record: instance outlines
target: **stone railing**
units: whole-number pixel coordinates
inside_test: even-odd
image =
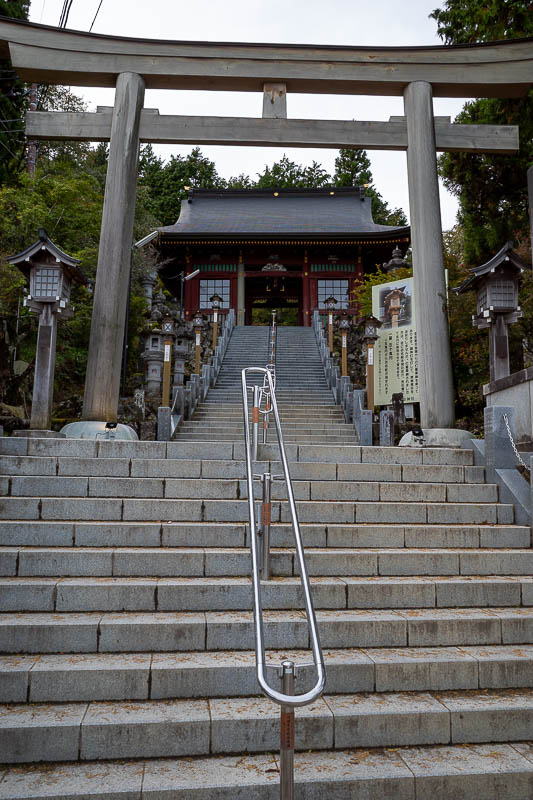
[[[209,362],[202,365],[202,374],[192,374],[186,385],[176,387],[173,391],[173,400],[172,407],[159,407],[158,412],[157,437],[158,441],[167,441],[171,440],[182,421],[191,419],[198,403],[204,401],[211,387],[215,385],[222,363],[235,323],[235,311],[231,308],[221,321],[217,344]]]

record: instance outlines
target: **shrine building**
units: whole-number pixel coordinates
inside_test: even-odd
[[[210,297],[217,293],[222,299],[222,311],[234,308],[238,324],[268,324],[271,310],[277,309],[279,323],[310,326],[313,309],[325,310],[325,300],[332,295],[337,299],[336,309],[355,314],[352,290],[357,282],[390,259],[393,249],[399,248],[404,256],[410,241],[410,226],[387,226],[373,223],[370,197],[365,196],[363,188],[329,188],[318,189],[268,189],[192,190],[182,204],[179,218],[175,224],[161,228],[156,242],[162,263],[159,270],[162,281],[176,298],[183,296],[185,317],[189,319],[198,311],[209,314],[211,307]],[[187,282],[182,279],[197,270],[199,274]]]

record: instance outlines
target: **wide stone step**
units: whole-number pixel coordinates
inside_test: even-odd
[[[249,513],[247,500],[223,499],[201,499],[205,494],[205,490],[197,495],[198,499],[182,499],[99,497],[0,497],[0,519],[12,520],[115,521],[132,521],[247,522]],[[514,520],[514,507],[509,504],[484,503],[414,502],[360,502],[319,500],[321,501],[296,501],[299,520],[305,523],[359,523],[462,524],[471,525],[512,524]],[[272,522],[290,522],[290,513],[287,502],[275,500],[271,503]],[[176,492],[180,492],[184,481],[176,480]],[[227,491],[233,493],[233,482],[229,480]],[[192,482],[197,486],[201,482]]]
[[[306,547],[306,561],[309,574],[318,577],[344,577],[348,586],[348,601],[351,594],[359,596],[358,602],[363,603],[365,593],[375,596],[375,601],[383,600],[381,607],[387,607],[387,586],[378,578],[389,576],[399,580],[389,582],[389,586],[421,591],[435,603],[435,591],[429,592],[430,585],[437,584],[437,605],[471,605],[478,602],[484,605],[482,591],[488,593],[488,587],[492,582],[508,595],[505,601],[491,603],[495,605],[519,604],[533,605],[533,598],[528,590],[533,572],[533,550],[471,549],[440,549],[390,548],[384,549]],[[0,550],[0,575],[5,578],[50,577],[207,577],[248,575],[251,569],[250,550],[246,547],[98,547],[26,547],[2,546]],[[289,577],[298,575],[298,562],[294,549],[272,547],[272,575]],[[461,595],[468,592],[468,585],[477,600],[465,603]],[[523,576],[521,600],[520,583],[513,576]],[[360,576],[377,578],[371,581],[357,580]],[[403,576],[417,576],[413,581],[403,580]],[[456,576],[441,580],[437,576]],[[487,576],[479,581],[475,576]]]
[[[252,608],[250,579],[236,576],[238,569],[249,562],[249,553],[217,552],[204,554],[197,551],[185,552],[180,559],[176,551],[166,555],[162,549],[152,553],[125,550],[115,553],[116,568],[112,576],[113,552],[83,553],[77,558],[73,551],[56,556],[58,577],[50,574],[56,565],[52,561],[40,571],[39,559],[49,557],[49,553],[40,551],[23,561],[27,566],[22,576],[0,578],[0,612],[109,611],[185,611],[247,610]],[[531,608],[533,604],[533,578],[514,575],[485,576],[484,572],[459,576],[447,574],[459,560],[456,555],[446,553],[440,560],[433,552],[429,558],[416,560],[406,552],[403,559],[407,564],[402,575],[401,554],[382,559],[384,575],[376,575],[376,558],[373,553],[359,558],[360,572],[357,576],[346,575],[339,552],[328,575],[328,564],[309,557],[314,606],[319,609],[353,609],[499,607],[505,606]],[[262,585],[262,596],[264,609],[303,609],[305,604],[299,580],[292,573],[293,562],[291,554],[273,553],[273,580]],[[431,568],[441,568],[444,575],[432,575]],[[84,569],[91,569],[88,556],[92,556],[94,567],[88,576]],[[422,575],[412,575],[419,563]],[[350,563],[351,559],[346,555],[343,561]],[[148,564],[148,575],[142,568]]]
[[[0,546],[83,547],[109,548],[114,547],[240,547],[248,544],[246,523],[164,522],[137,523],[133,522],[73,522],[4,520],[0,526]],[[329,549],[350,547],[391,548],[460,548],[464,549],[491,548],[530,548],[531,531],[529,527],[513,525],[451,525],[347,524],[335,525],[301,523],[300,528],[305,547],[325,547]],[[271,542],[273,547],[291,547],[295,545],[291,524],[275,523],[271,527]]]
[[[27,763],[45,761],[79,761],[136,758],[214,755],[275,750],[279,742],[279,707],[265,697],[237,697],[159,701],[66,703],[42,705],[0,705],[0,746],[4,763]],[[357,747],[397,747],[401,746],[521,741],[529,735],[533,721],[533,691],[523,689],[497,692],[407,693],[328,695],[295,712],[295,750],[338,750]]]
[[[313,800],[320,797],[342,798],[363,797],[375,800],[388,796],[400,800],[431,800],[449,797],[464,800],[530,800],[533,792],[533,759],[531,743],[524,742],[512,744],[446,745],[396,749],[392,752],[382,749],[373,750],[311,751],[295,756],[295,787],[300,796]],[[55,798],[95,797],[124,798],[199,800],[230,800],[239,796],[255,800],[272,800],[279,792],[279,769],[277,756],[265,754],[239,756],[161,759],[137,761],[104,761],[8,769],[0,786],[0,798],[50,800],[52,785]]]
[[[248,650],[254,647],[253,617],[251,611],[172,611],[70,612],[65,610],[61,613],[6,613],[0,615],[0,652],[8,654],[37,653],[132,652],[206,650]],[[476,608],[386,609],[381,610],[349,609],[318,609],[316,613],[323,648],[370,647],[434,647],[533,644],[533,608],[500,608],[481,609]],[[264,620],[267,648],[285,648],[289,641],[294,648],[308,648],[308,634],[304,611],[264,610]],[[169,582],[166,597],[184,596],[185,591]],[[335,587],[326,585],[322,594],[335,599]],[[242,586],[242,595],[249,594],[249,587]],[[63,596],[71,598],[76,596],[69,592]],[[223,593],[218,597],[223,604]]]
[[[26,703],[94,701],[252,696],[258,693],[254,651],[203,651],[190,652],[104,653],[0,656],[0,703]],[[533,645],[496,645],[488,646],[324,649],[328,695],[361,692],[472,690],[533,688]],[[271,650],[266,652],[266,663],[276,665],[288,658],[299,664],[313,662],[309,650]],[[297,689],[300,693],[313,683],[314,671],[310,669],[300,672]]]

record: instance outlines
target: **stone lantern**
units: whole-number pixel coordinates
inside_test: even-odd
[[[363,319],[364,331],[363,342],[366,346],[366,381],[367,405],[370,410],[374,411],[374,346],[379,336],[378,329],[382,326],[382,322],[371,314]]]
[[[516,322],[523,316],[518,301],[518,292],[520,275],[528,266],[512,248],[512,242],[507,242],[493,258],[484,264],[470,270],[471,275],[459,286],[452,290],[457,294],[474,290],[477,294],[477,313],[471,317],[474,327],[489,329],[490,381],[495,381],[510,374],[509,364],[508,325]]]
[[[392,257],[389,261],[382,264],[382,271],[386,273],[393,274],[396,270],[404,268],[409,268],[409,265],[402,256],[401,250],[397,247],[392,251]]]
[[[163,333],[161,329],[161,322],[168,309],[164,304],[164,294],[159,293],[155,296],[150,316],[145,325],[143,334],[144,342],[144,350],[141,356],[145,366],[145,392],[150,395],[159,395],[161,391],[163,372],[164,344]]]
[[[86,284],[86,279],[79,267],[79,260],[68,255],[52,242],[43,228],[38,230],[39,239],[23,251],[6,259],[10,263],[17,266],[29,280],[29,293],[24,300],[24,305],[39,318],[30,430],[41,436],[57,435],[50,431],[54,380],[57,326],[58,319],[67,319],[73,316],[73,310],[69,304],[72,283]]]

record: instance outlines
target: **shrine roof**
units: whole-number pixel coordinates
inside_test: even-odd
[[[529,269],[529,265],[513,250],[513,241],[508,241],[489,261],[479,266],[469,270],[470,274],[459,286],[452,289],[456,294],[461,294],[472,289],[475,289],[482,278],[489,273],[494,272],[502,264],[506,262],[512,266],[519,272]]]
[[[159,229],[161,240],[178,240],[182,238],[203,236],[207,237],[278,236],[364,236],[409,234],[410,226],[387,226],[374,223],[371,210],[371,198],[364,195],[364,189],[327,187],[323,189],[273,189],[208,190],[196,189],[190,192],[188,199],[182,201],[180,215],[176,223]]]

